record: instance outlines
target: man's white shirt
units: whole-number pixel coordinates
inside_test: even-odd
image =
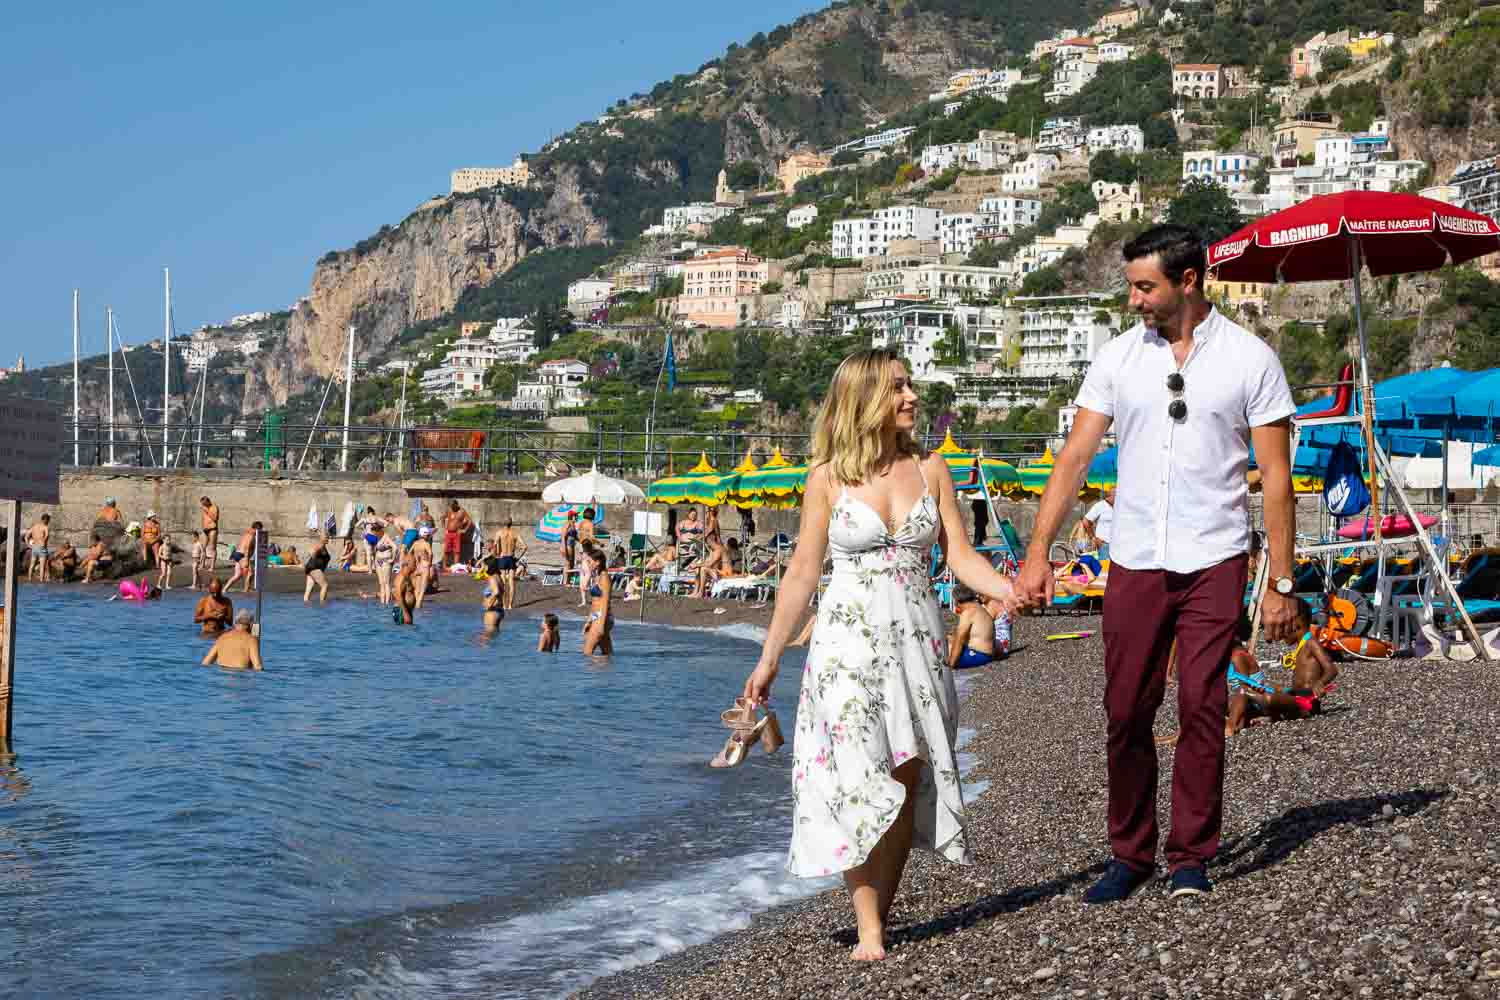
[[[1192,352],[1179,370],[1168,342],[1141,322],[1099,350],[1076,399],[1077,406],[1112,417],[1118,444],[1118,482],[1109,541],[1112,561],[1130,569],[1186,573],[1206,569],[1249,550],[1247,471],[1251,429],[1290,417],[1296,411],[1282,365],[1270,346],[1214,309],[1195,330]],[[1166,386],[1168,375],[1181,371],[1187,415],[1180,423],[1169,416],[1168,406],[1176,396]]]
[[[1102,543],[1109,544],[1111,539],[1111,529],[1113,518],[1113,506],[1106,501],[1100,500],[1095,503],[1088,512],[1085,519],[1094,524],[1094,535]]]

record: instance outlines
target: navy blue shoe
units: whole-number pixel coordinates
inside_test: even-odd
[[[1202,866],[1190,865],[1179,869],[1170,875],[1170,894],[1172,898],[1203,895],[1212,892],[1212,885]]]
[[[1154,876],[1151,870],[1138,870],[1116,859],[1110,865],[1103,877],[1085,892],[1082,900],[1088,904],[1098,904],[1116,902],[1125,900],[1141,886]]]

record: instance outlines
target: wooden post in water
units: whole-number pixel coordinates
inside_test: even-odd
[[[264,528],[256,533],[254,564],[254,581],[256,600],[255,622],[252,627],[252,635],[261,636],[262,608],[265,575],[267,564],[267,557],[268,533]]]
[[[12,682],[14,658],[18,580],[19,541],[21,530],[21,502],[13,499],[9,504],[5,547],[6,563],[4,586],[4,616],[0,626],[0,757],[11,757]]]

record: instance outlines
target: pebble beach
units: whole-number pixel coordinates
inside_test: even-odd
[[[975,864],[962,868],[916,852],[895,903],[887,960],[858,966],[847,958],[854,939],[853,917],[841,887],[758,915],[743,930],[591,984],[578,1000],[720,1000],[725,997],[1162,998],[1500,998],[1500,842],[1493,839],[1500,802],[1500,669],[1493,665],[1404,660],[1347,663],[1321,717],[1252,728],[1227,743],[1224,840],[1210,874],[1216,890],[1206,897],[1171,901],[1161,878],[1122,904],[1087,908],[1080,896],[1107,864],[1102,648],[1099,618],[1049,615],[1018,620],[1014,656],[974,678],[959,721],[977,733],[964,749],[980,758],[966,782],[988,784],[968,809]],[[1159,803],[1165,833],[1171,777],[1171,747],[1162,747]],[[1157,731],[1173,732],[1175,687],[1169,687]],[[1091,638],[1046,643],[1047,634],[1091,630]],[[1280,651],[1262,646],[1262,660]]]

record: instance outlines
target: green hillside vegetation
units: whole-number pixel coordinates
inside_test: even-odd
[[[1194,61],[1262,67],[1262,80],[1269,83],[1285,82],[1289,74],[1288,61],[1292,46],[1320,32],[1334,32],[1347,28],[1356,32],[1391,31],[1401,37],[1412,37],[1421,30],[1422,0],[1251,0],[1234,4],[1231,16],[1220,15],[1225,4],[1179,4],[1175,6],[1186,34],[1186,51]]]
[[[1411,90],[1422,125],[1449,128],[1468,128],[1472,123],[1472,109],[1477,102],[1494,97],[1497,71],[1500,67],[1500,11],[1482,11],[1471,21],[1460,26],[1445,42],[1427,49],[1410,58],[1408,72]]]

